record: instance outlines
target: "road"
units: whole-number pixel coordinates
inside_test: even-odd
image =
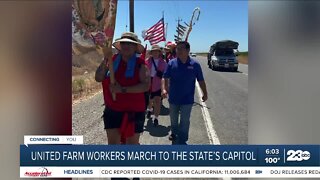
[[[238,72],[233,72],[213,71],[207,67],[207,58],[205,57],[198,56],[197,59],[200,63],[202,68],[207,86],[209,97],[206,103],[209,109],[208,109],[214,128],[219,139],[221,144],[247,144],[248,124],[247,112],[248,98],[248,65],[240,64]]]
[[[209,120],[211,120],[215,132],[221,144],[247,144],[247,131],[248,127],[247,116],[248,90],[248,66],[240,64],[238,72],[231,72],[213,71],[206,66],[206,58],[199,56],[196,58],[200,63],[203,71],[207,86],[209,97],[205,107],[199,106],[199,98],[197,92],[195,96],[195,102],[191,118],[190,140],[189,141],[190,144],[208,144],[209,142],[208,136],[205,130],[206,128],[204,119],[201,108],[207,108],[210,115]],[[84,142],[90,144],[97,144],[106,143],[106,136],[103,127],[103,122],[101,118],[103,110],[103,101],[102,94],[100,93],[95,96],[87,100],[73,106],[73,124],[73,134],[78,135],[84,135]],[[146,120],[145,127],[145,132],[142,136],[142,144],[168,144],[172,143],[167,138],[170,132],[169,113],[167,100],[164,100],[160,117],[160,126],[156,128],[152,126],[151,121]]]
[[[206,57],[198,56],[196,59],[200,62],[204,75],[207,86],[209,98],[204,104],[200,104],[198,92],[195,96],[195,101],[191,116],[191,122],[188,144],[247,144],[248,126],[247,114],[248,96],[248,66],[240,64],[238,72],[232,72],[214,71],[208,68]],[[103,129],[103,122],[101,118],[103,110],[103,98],[101,93],[100,93],[91,98],[73,106],[72,126],[74,135],[84,135],[84,144],[107,144],[106,132]],[[145,125],[145,131],[141,137],[141,144],[172,144],[168,139],[170,132],[170,125],[168,104],[167,100],[164,100],[159,119],[159,126],[155,128],[150,120],[146,120]],[[212,133],[217,137],[213,141],[209,141],[210,133]],[[213,132],[208,130],[208,124],[212,126]],[[208,114],[206,117],[205,110]]]

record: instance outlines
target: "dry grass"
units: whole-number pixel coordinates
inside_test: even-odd
[[[75,100],[88,96],[90,96],[98,91],[100,91],[102,86],[101,87],[101,83],[96,82],[94,78],[94,73],[87,73],[89,74],[74,76],[72,79],[72,99]]]
[[[72,61],[72,97],[73,101],[82,98],[89,96],[101,90],[101,83],[97,83],[94,78],[94,74],[96,70],[96,69],[99,65],[101,63],[103,56],[97,52],[95,48],[89,48],[78,46],[73,46],[72,48],[73,52]]]
[[[197,53],[196,52],[197,56],[202,56],[207,57],[208,53]]]
[[[72,62],[72,74],[73,76],[78,75],[82,75],[86,73],[86,72],[89,73],[94,72],[101,62],[103,57],[103,56],[99,54],[95,51],[91,51],[84,54],[77,55],[73,55]]]
[[[239,63],[244,64],[248,64],[248,55],[240,55],[236,57],[238,58],[237,59]]]

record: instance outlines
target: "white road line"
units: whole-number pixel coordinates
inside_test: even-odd
[[[242,72],[242,74],[249,76],[248,75],[248,74]]]
[[[196,86],[199,98],[199,104],[200,102],[203,117],[207,131],[208,136],[209,138],[210,144],[219,145],[220,145],[220,142],[218,137],[214,129],[210,115],[208,111],[206,103],[202,101],[202,92],[198,83],[199,82],[196,82]],[[232,180],[232,178],[224,177],[222,178],[217,178],[220,180]]]
[[[202,92],[198,83],[199,82],[196,82],[196,86],[199,98],[199,104],[200,102],[203,117],[207,131],[208,136],[209,138],[210,144],[220,145],[220,142],[218,137],[214,129],[210,115],[207,108],[206,103],[202,101]]]

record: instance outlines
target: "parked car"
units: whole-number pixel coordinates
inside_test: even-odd
[[[194,53],[190,53],[191,58],[192,57],[196,57],[197,55]]]
[[[221,69],[219,68],[229,69],[233,71],[238,71],[238,62],[236,56],[237,56],[235,52],[239,51],[238,50],[239,43],[234,41],[229,40],[225,40],[223,41],[219,41],[213,44],[210,48],[208,55],[208,67],[214,70]]]

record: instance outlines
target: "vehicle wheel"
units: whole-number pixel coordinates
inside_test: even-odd
[[[211,70],[212,69],[212,65],[211,62],[208,62],[208,66]]]
[[[217,69],[214,64],[213,66],[212,64],[212,70],[216,71]]]
[[[232,72],[237,72],[238,71],[238,67],[236,67],[232,69],[234,71]]]

